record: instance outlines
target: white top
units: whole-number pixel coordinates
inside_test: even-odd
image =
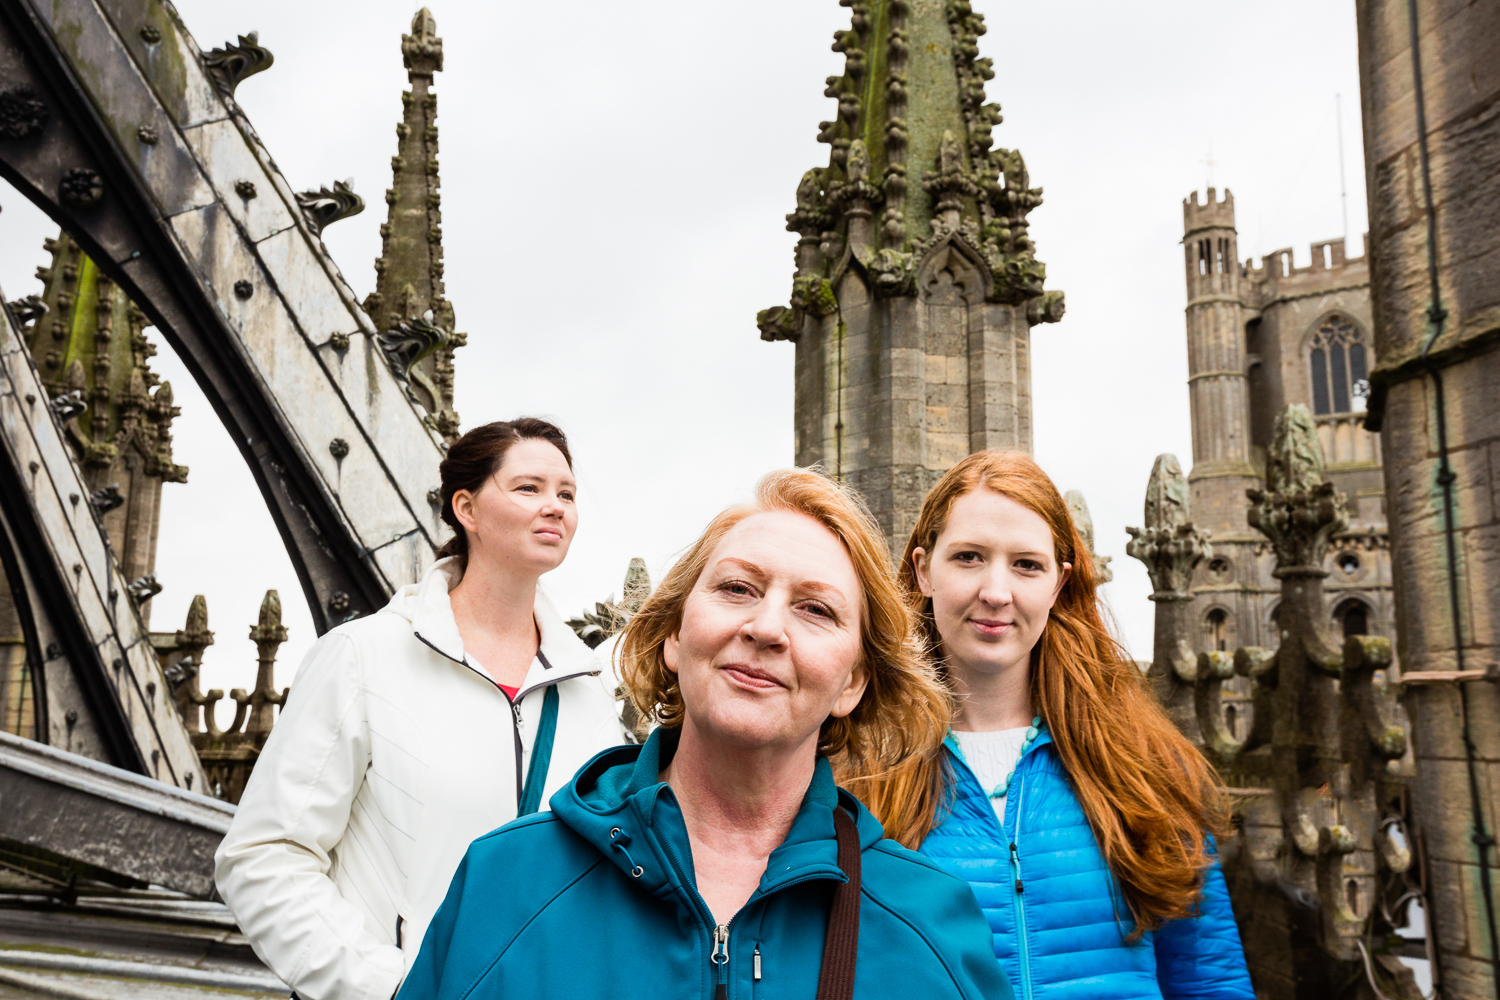
[[[1028,726],[989,732],[953,731],[965,761],[973,772],[986,794],[1005,782],[1018,763],[1025,744]],[[1003,827],[1006,797],[991,798],[992,805]]]
[[[335,628],[314,643],[296,676],[287,703],[262,751],[216,858],[217,888],[257,954],[302,1000],[390,1000],[419,950],[426,931],[470,842],[514,818],[547,687],[560,692],[556,734],[542,804],[595,754],[624,740],[616,703],[599,676],[603,666],[538,590],[534,610],[546,663],[534,659],[513,707],[487,674],[466,656],[448,595],[460,576],[452,559],[437,562],[421,583],[403,586],[384,610]]]

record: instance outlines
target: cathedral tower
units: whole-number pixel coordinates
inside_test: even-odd
[[[793,341],[796,351],[795,462],[820,465],[863,493],[896,552],[903,547],[925,493],[941,474],[973,450],[1031,448],[1030,326],[1062,318],[1063,293],[1043,291],[1044,267],[1035,257],[1026,217],[1042,201],[1018,152],[992,148],[991,129],[1002,120],[998,105],[986,103],[985,81],[993,77],[990,60],[978,58],[978,39],[987,28],[965,0],[839,0],[852,11],[850,29],[835,33],[834,50],[845,56],[844,75],[828,78],[826,95],[839,103],[835,120],[822,123],[819,140],[830,145],[829,165],[805,173],[786,227],[799,235],[791,303],[762,311],[757,318],[762,339]]]

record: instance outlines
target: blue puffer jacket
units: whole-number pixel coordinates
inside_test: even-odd
[[[924,840],[920,852],[970,884],[991,926],[996,957],[1009,975],[1017,1000],[1255,1000],[1223,875],[1217,863],[1207,872],[1198,916],[1169,922],[1131,947],[1123,941],[1131,927],[1122,899],[1048,733],[1044,730],[1018,763],[1005,804],[1004,831],[976,777],[950,746],[948,759],[958,780],[952,810]]]
[[[991,950],[985,922],[965,884],[883,836],[880,824],[847,793],[836,789],[828,763],[821,759],[787,838],[770,856],[760,886],[725,928],[718,928],[696,888],[691,850],[676,797],[657,775],[675,748],[677,730],[658,729],[645,744],[601,753],[551,799],[551,810],[516,821],[472,843],[427,934],[397,1000],[544,1000],[548,998],[806,1000],[816,995],[832,887],[848,880],[837,866],[833,811],[841,801],[854,815],[862,849],[860,914],[854,996],[858,1000],[911,1000],[936,996],[956,1000],[1014,1000]]]

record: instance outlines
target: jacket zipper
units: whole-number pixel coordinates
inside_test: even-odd
[[[703,927],[713,929],[709,934],[711,963],[714,967],[714,1000],[727,1000],[728,990],[729,941],[733,926],[738,917],[738,913],[726,924],[717,924],[701,895],[689,884],[679,855],[671,843],[664,839],[658,839],[680,883],[687,892],[698,913]],[[773,891],[778,892],[797,884],[827,877],[820,875],[805,875],[780,883]],[[758,981],[761,976],[760,951],[757,943],[753,958],[753,978]],[[743,913],[753,903],[769,894],[763,894],[758,887],[738,912]]]
[[[1022,1000],[1033,1000],[1033,985],[1023,883],[1018,852],[1019,828],[1023,805],[1024,783],[1018,782],[1015,821],[1016,833],[1010,837],[1009,850],[1013,879],[1017,934],[1022,980]],[[1019,760],[1016,767],[1019,773],[1020,764]]]
[[[506,699],[512,710],[516,783],[515,801],[518,805],[524,793],[524,776],[522,763],[524,755],[522,732],[523,723],[520,706],[520,701],[533,692],[579,677],[597,675],[600,671],[583,671],[554,678],[548,677],[545,682],[525,690],[518,690],[517,697],[513,699],[497,685],[492,677],[476,669],[466,661],[455,659],[434,645],[414,630],[413,635],[421,642],[440,655],[481,677]],[[539,648],[537,654],[547,669],[551,669],[550,663]]]

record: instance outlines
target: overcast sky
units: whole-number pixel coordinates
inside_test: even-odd
[[[466,426],[528,413],[551,416],[570,434],[580,482],[580,531],[567,563],[544,582],[565,614],[617,592],[630,556],[645,556],[655,579],[722,506],[745,497],[760,474],[792,461],[793,347],[758,340],[755,311],[788,300],[795,238],[782,224],[803,171],[826,163],[828,147],[815,142],[819,122],[836,114],[823,78],[843,71],[830,36],[849,22],[837,0],[761,0],[752,6],[691,0],[573,0],[565,4],[439,0],[433,5],[447,65],[437,79],[448,293],[470,345],[457,354],[457,407]],[[1067,291],[1067,318],[1033,330],[1036,457],[1063,489],[1083,489],[1116,579],[1104,589],[1133,655],[1151,657],[1152,611],[1145,568],[1124,555],[1125,525],[1140,525],[1144,489],[1155,455],[1170,450],[1190,465],[1180,201],[1212,180],[1235,193],[1242,258],[1290,246],[1305,265],[1310,242],[1343,234],[1336,94],[1341,94],[1350,254],[1362,252],[1365,210],[1353,4],[1345,0],[1270,0],[1251,6],[1165,0],[1058,2],[972,1],[990,25],[980,50],[996,62],[988,94],[1005,109],[995,145],[1021,149],[1046,202],[1030,216],[1048,287]],[[330,228],[325,241],[359,296],[372,290],[405,78],[398,45],[416,7],[401,0],[177,0],[186,25],[204,51],[251,29],[276,56],[274,68],[243,83],[238,98],[291,184],[300,191],[351,176],[368,209]],[[176,426],[176,461],[191,468],[188,485],[165,486],[153,629],[179,628],[193,594],[205,593],[218,643],[207,652],[204,686],[250,686],[255,648],[246,637],[265,589],[280,589],[291,634],[277,680],[286,685],[315,634],[294,574],[250,475],[199,391],[159,338],[158,371],[171,380],[183,413]],[[10,298],[40,291],[33,274],[53,226],[0,181],[0,286]]]

